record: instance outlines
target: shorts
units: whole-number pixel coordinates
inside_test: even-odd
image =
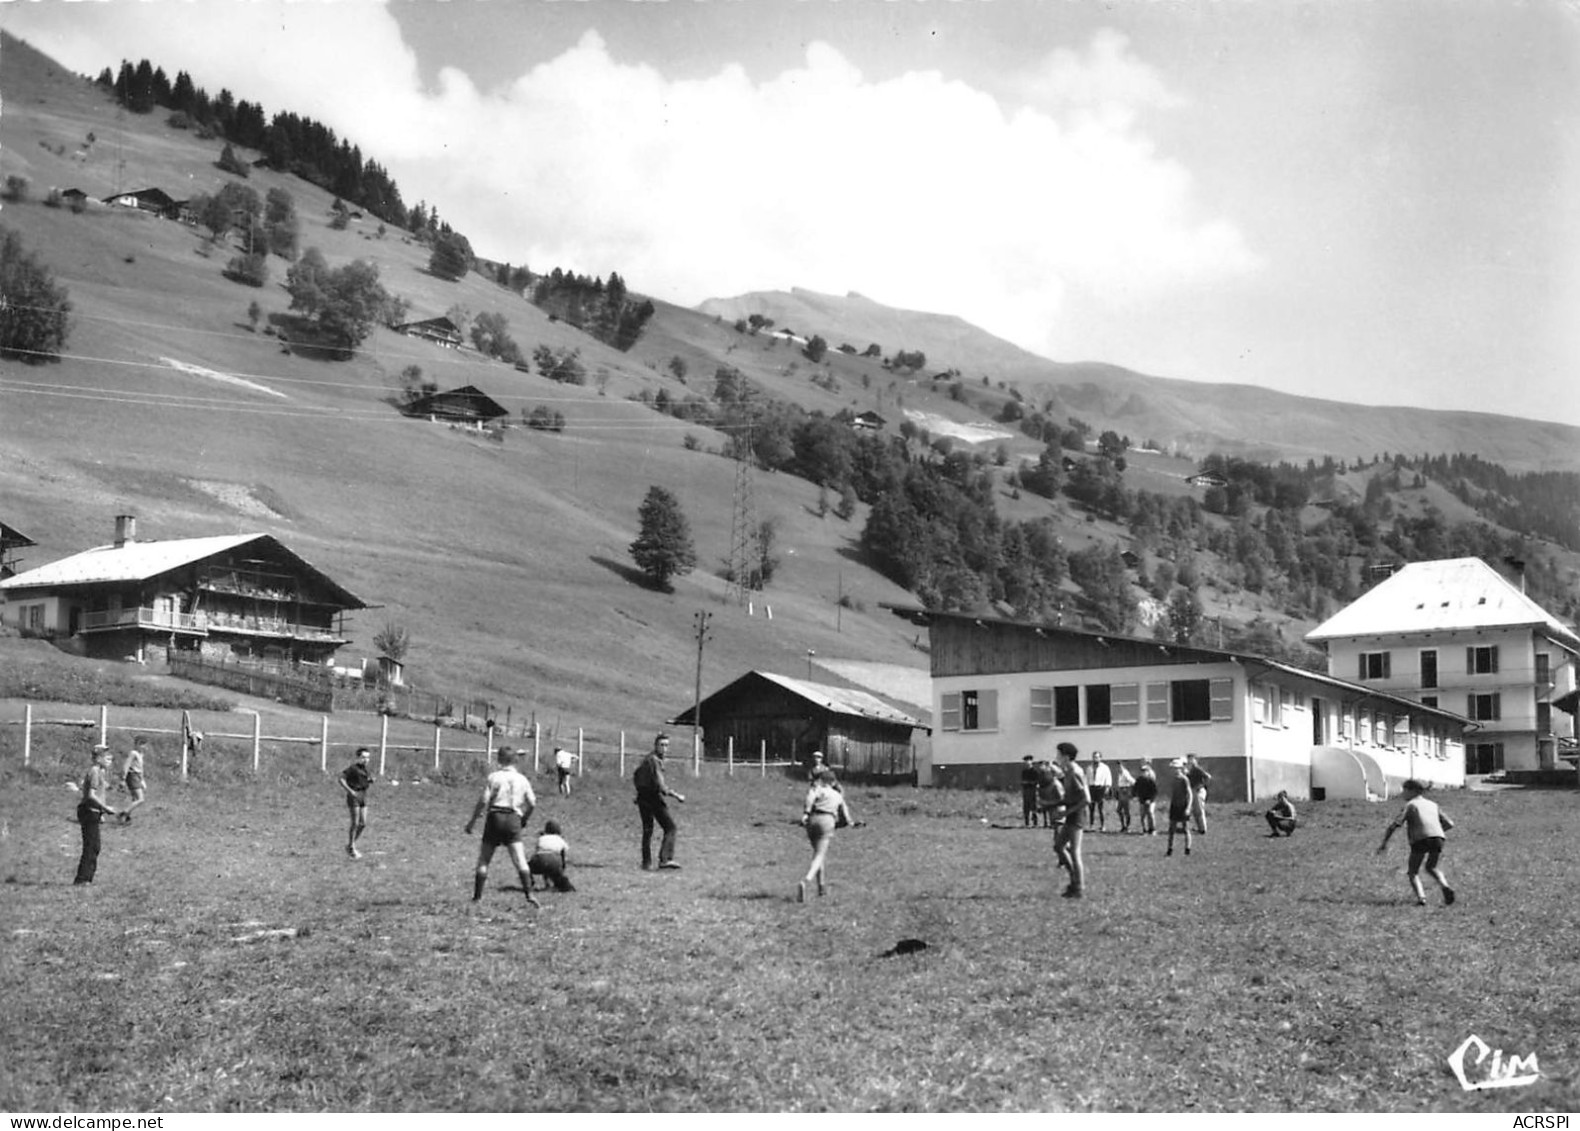
[[[1089,816],[1087,804],[1072,804],[1066,811],[1064,822],[1066,829],[1079,831],[1089,827]]]
[[[143,791],[145,787],[143,775],[136,771],[129,771],[125,777],[125,787],[127,792],[134,795]]]
[[[1190,814],[1190,808],[1189,804],[1181,805],[1171,803],[1169,814],[1169,819],[1172,824],[1187,824]]]
[[[353,810],[366,807],[366,793],[348,793],[346,797],[347,808]]]
[[[490,847],[507,846],[519,842],[521,838],[521,816],[513,811],[490,810],[487,814],[483,831],[483,844]]]
[[[805,827],[809,841],[814,847],[822,841],[833,837],[836,825],[836,814],[814,812],[808,819]]]
[[[1423,862],[1428,871],[1436,868],[1445,843],[1445,837],[1430,837],[1411,843],[1407,869],[1409,875],[1413,876],[1418,874]]]

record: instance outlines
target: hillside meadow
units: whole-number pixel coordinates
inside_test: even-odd
[[[1374,854],[1393,805],[1334,802],[1306,806],[1295,838],[1270,840],[1257,808],[1218,805],[1192,856],[1164,857],[1162,839],[1111,834],[1088,837],[1089,898],[1061,901],[1048,830],[1021,828],[1017,797],[846,785],[857,826],[837,834],[827,897],[796,904],[793,890],[809,856],[797,818],[804,785],[788,771],[705,766],[699,779],[677,766],[680,872],[642,873],[630,786],[607,768],[578,778],[568,799],[542,774],[532,830],[555,818],[571,842],[576,893],[540,893],[532,910],[505,859],[497,857],[481,904],[469,901],[476,839],[463,835],[481,768],[376,783],[360,861],[346,858],[340,791],[307,753],[271,753],[257,777],[237,755],[215,757],[183,784],[168,750],[152,757],[150,798],[129,827],[108,823],[97,883],[71,886],[79,836],[72,815],[87,739],[63,735],[41,743],[26,771],[9,741],[0,754],[0,871],[6,927],[0,934],[0,1108],[13,1111],[1297,1111],[1301,1112],[1571,1110],[1580,1104],[1576,908],[1564,863],[1572,840],[1572,791],[1455,792],[1439,799],[1458,822],[1443,863],[1461,899],[1416,908],[1403,879],[1404,845]],[[1447,1059],[1472,1034],[1508,1055],[1536,1056],[1542,1077],[1524,1089],[1463,1091]],[[902,939],[926,943],[911,954],[891,954]]]

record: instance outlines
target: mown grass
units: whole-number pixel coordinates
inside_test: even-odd
[[[0,634],[0,698],[78,704],[85,703],[127,707],[227,711],[234,707],[234,700],[200,687],[175,681],[151,679],[141,675],[135,666],[112,661],[97,661],[66,655],[45,642]]]
[[[1459,822],[1444,864],[1462,896],[1455,908],[1413,906],[1404,883],[1402,846],[1373,855],[1390,807],[1328,802],[1293,840],[1269,840],[1256,810],[1223,806],[1193,857],[1163,858],[1161,839],[1109,835],[1090,838],[1091,897],[1080,904],[1060,900],[1047,832],[1019,829],[1016,800],[1005,795],[849,787],[859,826],[840,834],[831,859],[832,894],[803,907],[791,898],[808,852],[796,825],[801,786],[780,776],[682,777],[680,873],[641,873],[629,786],[609,776],[584,777],[568,801],[543,777],[534,829],[551,816],[567,826],[580,890],[527,909],[509,866],[497,861],[483,903],[468,902],[475,840],[462,835],[476,782],[379,784],[361,862],[345,858],[339,791],[315,770],[254,778],[226,764],[183,786],[156,761],[151,798],[131,828],[109,827],[97,885],[70,886],[78,839],[63,773],[7,769],[0,798],[0,880],[6,924],[0,943],[0,1106],[8,1110],[1447,1110],[1572,1110],[1580,1100],[1576,917],[1564,863],[1572,837],[1572,793],[1451,794],[1444,802]],[[1545,1077],[1525,1090],[1462,1092],[1445,1059],[1471,1032],[1509,1054],[1537,1054]],[[883,957],[903,937],[929,944],[915,956]]]

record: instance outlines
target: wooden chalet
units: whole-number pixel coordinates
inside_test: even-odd
[[[419,397],[407,404],[402,410],[408,416],[428,418],[434,420],[481,425],[508,415],[508,410],[474,386],[468,385],[444,392],[437,392]]]
[[[447,348],[457,349],[462,345],[463,337],[460,329],[447,317],[442,317],[402,324],[395,328],[398,332],[438,344]]]
[[[85,655],[144,661],[155,648],[170,655],[214,661],[249,660],[326,664],[347,641],[339,621],[346,611],[368,607],[364,602],[269,535],[261,533],[137,542],[133,517],[117,517],[115,541],[0,581],[0,615],[24,634],[48,638]]]
[[[852,428],[857,431],[877,432],[882,430],[886,423],[885,419],[874,411],[869,410],[856,415],[852,421]]]
[[[172,219],[179,218],[186,201],[177,201],[161,189],[155,187],[114,194],[103,199],[103,203],[116,206],[127,207]]]
[[[37,545],[34,540],[0,520],[0,579],[15,576],[17,559],[16,552],[23,548]]]
[[[704,757],[713,760],[759,761],[809,763],[813,751],[823,751],[829,765],[845,776],[877,781],[915,781],[914,731],[926,725],[867,692],[824,685],[767,672],[751,671],[704,699],[701,704]],[[689,708],[670,721],[673,726],[691,726],[694,712]]]

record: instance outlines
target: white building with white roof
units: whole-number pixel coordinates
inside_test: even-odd
[[[1478,557],[1407,564],[1308,634],[1306,640],[1327,648],[1329,674],[1460,714],[1473,721],[1464,738],[1467,774],[1556,768],[1560,757],[1573,758],[1580,734],[1576,711],[1577,663],[1580,659],[1580,637]]]

